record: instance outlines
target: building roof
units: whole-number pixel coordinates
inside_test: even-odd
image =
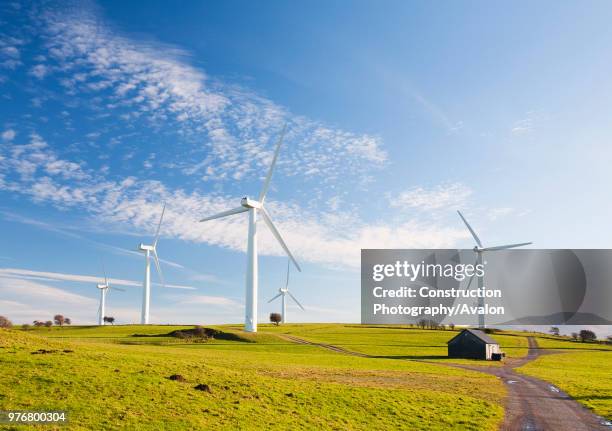
[[[470,333],[482,341],[487,344],[499,344],[499,343],[482,331],[474,329],[463,329],[460,333],[447,342],[447,344],[451,342],[466,331]]]

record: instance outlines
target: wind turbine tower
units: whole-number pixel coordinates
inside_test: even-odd
[[[220,213],[209,217],[204,218],[199,222],[203,222],[245,212],[249,212],[249,217],[247,247],[247,259],[245,305],[245,331],[250,332],[257,332],[258,279],[257,223],[257,216],[260,215],[267,226],[293,263],[300,272],[301,268],[293,256],[264,206],[265,199],[285,132],[286,126],[282,131],[274,153],[272,161],[258,199],[253,200],[246,196],[241,200],[239,207],[229,210]]]

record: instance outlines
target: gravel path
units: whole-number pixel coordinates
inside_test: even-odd
[[[543,354],[559,353],[539,349],[535,338],[528,337],[529,348],[527,357],[521,358],[509,358],[502,367],[490,366],[476,366],[452,364],[427,361],[432,364],[450,366],[495,375],[501,379],[509,390],[505,408],[505,419],[500,429],[506,431],[612,431],[612,424],[584,407],[558,388],[545,381],[517,373],[514,369],[536,359]],[[361,357],[376,358],[371,355],[350,351],[338,346],[313,342],[289,335],[281,335],[286,339],[295,343],[312,345],[327,349],[338,353]]]

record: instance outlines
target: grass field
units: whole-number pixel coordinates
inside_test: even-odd
[[[473,363],[473,361],[456,359],[449,359],[447,355],[447,342],[459,331],[441,330],[423,330],[412,327],[394,326],[373,326],[326,324],[311,324],[297,325],[274,326],[270,325],[261,326],[261,332],[294,335],[312,341],[336,345],[346,349],[374,356],[395,359],[404,359],[434,361],[457,363]],[[521,357],[527,354],[527,339],[523,336],[495,334],[495,338],[509,357]],[[501,362],[487,361],[479,361],[479,365],[501,366]]]
[[[491,375],[439,365],[446,362],[446,343],[456,332],[393,327],[328,324],[296,324],[279,326],[262,325],[258,334],[245,334],[238,325],[224,325],[215,327],[233,336],[233,340],[215,340],[203,343],[195,343],[167,336],[172,330],[192,328],[188,326],[127,326],[43,328],[28,330],[0,330],[0,409],[64,409],[70,412],[70,425],[61,429],[314,429],[496,430],[503,419],[504,385]],[[600,346],[586,345],[599,350],[586,350],[584,345],[543,336],[539,341],[542,347],[563,349],[572,353],[545,356],[522,368],[522,372],[549,380],[601,414],[610,417],[609,349]],[[494,334],[510,357],[519,357],[527,353],[525,333]],[[365,353],[376,358],[363,358],[340,354],[316,346],[297,344],[282,337],[288,333],[314,342],[338,345],[348,350]],[[492,361],[458,361],[480,365],[495,365]],[[184,382],[167,379],[172,374],[182,374]],[[211,392],[193,389],[198,384],[207,384]],[[35,354],[41,348],[53,353]]]
[[[554,349],[562,353],[543,356],[532,362],[518,369],[518,371],[550,382],[562,389],[578,401],[602,416],[612,419],[612,347],[603,345],[577,342],[558,337],[542,337],[537,337],[538,343],[541,348]]]
[[[496,429],[503,417],[503,399],[506,391],[498,380],[484,374],[411,361],[361,358],[343,355],[312,346],[290,343],[275,335],[277,329],[267,328],[257,335],[244,336],[242,341],[214,341],[206,343],[190,343],[162,336],[177,327],[159,326],[120,326],[116,327],[83,327],[4,331],[0,331],[0,409],[64,409],[70,412],[70,429],[329,429],[459,429],[463,430]],[[181,373],[186,382],[170,381],[168,376]],[[198,391],[193,388],[200,383],[208,385],[211,392]],[[47,354],[32,354],[40,349],[55,351]],[[421,337],[439,337],[432,332]],[[132,337],[133,333],[153,337]]]

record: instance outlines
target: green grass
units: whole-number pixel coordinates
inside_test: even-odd
[[[612,347],[598,344],[574,342],[560,337],[553,337],[539,336],[537,340],[540,348],[555,349],[562,353],[542,356],[536,360],[518,369],[518,371],[547,381],[557,386],[578,401],[598,414],[607,418],[612,418],[612,379],[610,375],[612,368]]]
[[[423,330],[411,327],[401,326],[373,326],[326,324],[305,324],[303,325],[286,325],[282,326],[262,325],[259,331],[273,333],[294,335],[315,342],[336,345],[352,351],[363,353],[374,356],[395,359],[404,359],[459,363],[465,363],[494,366],[501,366],[500,362],[453,359],[447,358],[447,342],[460,331],[445,330]],[[527,340],[524,336],[516,335],[493,334],[492,337],[498,341],[502,349],[510,357],[521,357],[527,354]]]
[[[288,342],[277,335],[282,330],[313,333],[333,339],[353,340],[365,350],[368,341],[388,353],[419,350],[418,345],[402,351],[401,342],[417,342],[420,336],[422,346],[431,345],[439,349],[444,337],[431,331],[392,342],[403,330],[366,327],[363,335],[349,325],[288,325],[282,328],[263,327],[261,333],[250,335],[239,332],[237,327],[223,326],[218,329],[240,334],[246,341],[182,342],[162,335],[181,327],[135,326],[102,327],[43,328],[30,331],[0,331],[0,409],[66,409],[70,415],[70,425],[61,429],[319,429],[371,429],[492,430],[497,428],[503,418],[504,387],[496,378],[484,374],[419,362],[385,358],[373,359],[347,356],[316,347]],[[193,387],[199,383],[209,384],[212,393],[197,391]],[[184,383],[168,380],[170,374],[181,374],[188,380]],[[57,351],[49,354],[31,354],[41,348]],[[132,337],[133,333],[155,337]]]

